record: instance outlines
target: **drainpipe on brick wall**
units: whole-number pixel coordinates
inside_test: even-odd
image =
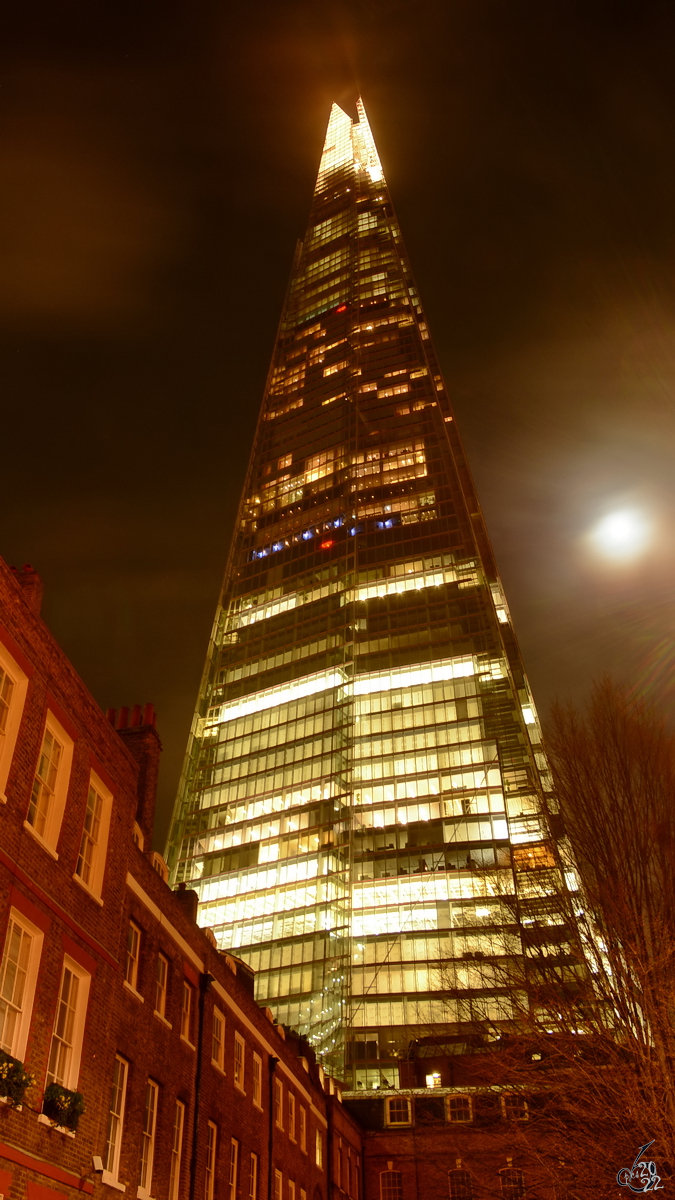
[[[333,1136],[334,1138],[332,1115],[332,1098],[329,1093],[326,1097],[326,1114],[327,1118],[326,1145],[326,1190],[327,1200],[331,1200],[334,1191],[333,1182],[333,1163],[334,1155]]]
[[[194,1200],[195,1193],[198,1143],[203,1046],[203,1034],[205,1003],[205,998],[214,977],[207,972],[200,974],[199,983],[198,1018],[198,1027],[196,1061],[194,1093],[194,1107],[192,1148],[190,1166],[189,1191],[189,1200]]]
[[[268,1153],[268,1187],[267,1192],[268,1200],[273,1200],[273,1155],[274,1133],[274,1082],[275,1070],[279,1061],[278,1057],[268,1056],[269,1083],[269,1104]]]

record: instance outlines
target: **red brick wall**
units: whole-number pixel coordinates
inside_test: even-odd
[[[269,1125],[269,1059],[278,1059],[274,1075],[284,1084],[284,1129],[273,1129],[272,1166],[283,1173],[283,1199],[287,1200],[289,1178],[296,1183],[296,1200],[304,1188],[308,1200],[327,1200],[327,1097],[316,1066],[302,1064],[295,1039],[285,1040],[254,1001],[245,984],[195,923],[131,838],[138,805],[138,764],[95,702],[0,559],[0,636],[18,648],[30,679],[19,735],[7,782],[7,803],[0,805],[0,947],[4,941],[12,901],[45,933],[25,1060],[38,1082],[20,1113],[0,1104],[0,1188],[14,1200],[36,1200],[101,1191],[100,1177],[94,1174],[92,1156],[103,1156],[115,1055],[120,1053],[129,1065],[119,1177],[133,1197],[138,1185],[144,1098],[148,1077],[159,1085],[153,1196],[168,1196],[175,1099],[186,1105],[179,1197],[188,1197],[198,1052],[179,1037],[183,977],[195,985],[204,972],[214,977],[204,1001],[203,1044],[195,1196],[204,1197],[207,1121],[219,1127],[215,1200],[230,1200],[228,1178],[231,1137],[240,1142],[237,1200],[248,1200],[248,1169],[251,1152],[259,1157],[258,1197],[267,1197]],[[87,1106],[75,1138],[37,1121],[65,952],[87,965],[92,974],[78,1085]],[[24,826],[48,705],[74,738],[73,763],[55,860]],[[114,796],[101,905],[74,879],[92,766]],[[122,982],[130,918],[142,930],[137,996]],[[224,1074],[211,1063],[211,1032],[214,1003],[226,1017]],[[298,1137],[300,1106],[307,1112],[307,1153],[288,1136],[287,1109],[289,1088],[296,1097]],[[169,962],[166,1022],[154,1014],[156,967],[160,951]],[[234,1086],[234,1031],[246,1041],[244,1092]],[[252,1104],[253,1050],[262,1058],[262,1108]],[[150,823],[147,775],[141,780],[144,825]],[[315,1163],[315,1129],[323,1131],[324,1165]],[[196,1041],[198,986],[194,993],[192,1040]],[[343,1122],[355,1149],[359,1137],[346,1116]]]

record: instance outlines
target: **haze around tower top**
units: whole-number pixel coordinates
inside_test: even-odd
[[[509,0],[306,0],[97,5],[73,0],[66,6],[7,5],[0,42],[0,350],[3,378],[3,497],[0,509],[0,554],[11,563],[32,562],[46,580],[44,617],[103,708],[154,700],[163,744],[162,804],[167,815],[174,799],[214,610],[295,246],[306,222],[331,103],[351,113],[361,93],[481,501],[538,707],[544,712],[555,696],[582,698],[592,677],[607,669],[658,700],[673,700],[674,615],[675,303],[675,74],[672,69],[675,6],[660,1],[539,4]],[[642,514],[652,530],[639,553],[612,556],[589,536],[602,517],[629,510]]]

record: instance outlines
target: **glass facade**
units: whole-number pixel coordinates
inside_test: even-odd
[[[437,1030],[456,1032],[486,1019],[509,1019],[512,1002],[500,965],[522,952],[522,912],[542,905],[553,857],[539,796],[550,787],[534,708],[476,496],[363,106],[356,121],[332,108],[306,235],[297,249],[209,651],[167,852],[174,878],[199,892],[201,924],[212,928],[220,947],[244,958],[257,972],[258,999],[281,1021],[308,1035],[330,1069],[363,1087],[397,1085],[399,1058],[412,1038]],[[444,996],[439,995],[439,960],[446,962]]]

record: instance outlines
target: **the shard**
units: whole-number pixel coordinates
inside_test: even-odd
[[[523,937],[551,887],[532,884],[554,865],[540,797],[549,787],[536,715],[477,498],[366,115],[359,101],[356,121],[333,105],[305,238],[298,247],[274,351],[202,683],[168,849],[174,881],[198,890],[201,924],[211,927],[220,947],[247,960],[257,971],[258,1000],[286,1024],[308,1035],[329,1066],[355,1086],[394,1086],[410,1040],[434,1032],[454,1033],[511,1017],[514,998],[504,983],[504,962],[522,955]],[[439,995],[438,960],[446,961],[444,993]]]

